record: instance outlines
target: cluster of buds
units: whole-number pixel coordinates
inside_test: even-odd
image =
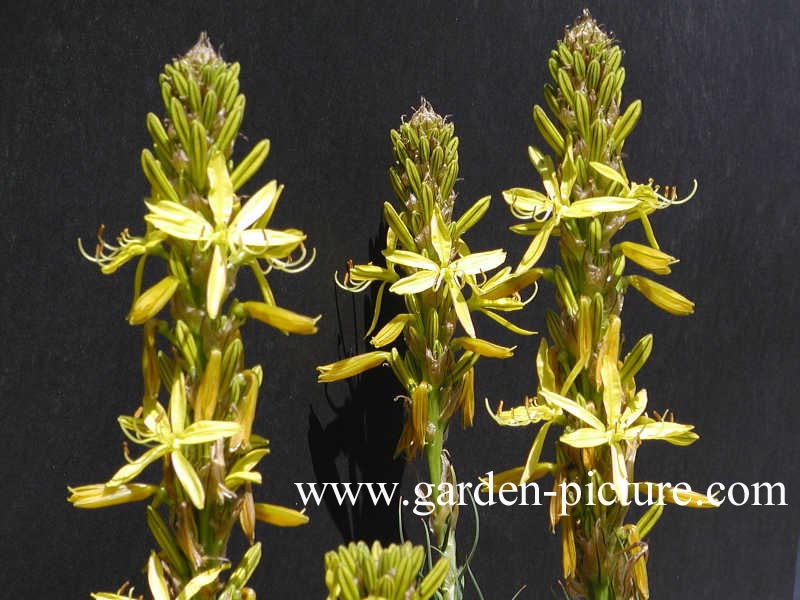
[[[370,334],[378,322],[384,289],[403,297],[406,310],[392,317],[369,341],[377,350],[318,367],[320,383],[348,378],[387,362],[406,391],[407,418],[396,450],[410,457],[421,451],[426,456],[431,482],[435,487],[444,482],[455,483],[455,474],[443,447],[450,419],[460,410],[462,424],[470,426],[474,415],[474,366],[480,357],[508,358],[514,350],[477,337],[471,313],[481,312],[516,333],[529,334],[498,313],[523,309],[526,302],[518,293],[539,278],[535,270],[516,275],[506,266],[490,277],[486,273],[503,265],[506,255],[502,249],[471,253],[462,236],[481,219],[491,204],[488,195],[476,202],[458,218],[454,219],[455,184],[458,174],[458,138],[454,136],[454,126],[423,101],[412,117],[390,133],[395,161],[389,171],[390,181],[402,208],[399,212],[387,201],[383,212],[388,228],[384,253],[386,267],[367,264],[351,265],[340,286],[353,292],[363,291],[373,282],[380,283]],[[431,528],[438,546],[454,556],[455,511],[445,506],[431,516]],[[407,348],[404,352],[392,346],[401,335]]]
[[[240,328],[248,318],[258,319],[286,333],[314,334],[317,320],[277,306],[266,276],[272,269],[295,272],[311,264],[304,247],[305,235],[297,229],[275,230],[267,227],[283,187],[271,181],[249,197],[236,193],[267,159],[269,140],[259,142],[235,167],[231,157],[244,112],[245,97],[239,93],[238,66],[221,60],[204,35],[187,54],[166,66],[159,80],[167,116],[147,115],[147,125],[154,147],[141,152],[142,169],[152,188],[146,203],[146,233],[140,238],[123,231],[116,246],[105,242],[100,233],[95,254],[82,253],[108,275],[132,259],[138,258],[129,323],[144,326],[143,370],[144,390],[141,406],[131,415],[118,418],[127,440],[144,450],[134,458],[125,446],[126,463],[107,482],[70,488],[69,501],[79,508],[95,508],[148,499],[147,523],[158,545],[147,565],[148,582],[153,599],[253,599],[256,593],[245,586],[261,555],[260,544],[255,543],[255,522],[259,520],[282,526],[303,525],[308,517],[291,509],[254,501],[253,486],[262,483],[257,463],[269,452],[267,440],[252,432],[262,374],[260,365],[246,367]],[[256,278],[262,299],[240,302],[232,297],[240,268],[247,267]],[[251,547],[226,579],[221,575],[234,564],[227,555],[227,544],[237,521]],[[143,269],[148,257],[164,260],[166,276],[142,292]],[[137,481],[151,464],[161,465],[161,480],[157,485]],[[111,600],[124,597],[121,592],[93,594],[95,598]],[[158,316],[169,306],[169,317]]]
[[[503,194],[513,214],[527,222],[511,227],[518,233],[534,236],[516,271],[523,274],[538,262],[550,238],[557,237],[561,263],[551,268],[537,268],[543,278],[554,284],[559,312],[549,311],[546,318],[549,341],[542,339],[536,359],[539,386],[536,396],[510,411],[500,407],[494,417],[502,426],[541,424],[525,464],[495,478],[495,486],[510,481],[521,485],[551,472],[558,490],[566,483],[597,489],[605,485],[614,501],[609,504],[590,502],[586,493],[576,505],[568,507],[559,493],[554,494],[550,510],[551,528],[561,528],[564,586],[571,598],[642,600],[649,597],[646,566],[647,546],[643,540],[663,512],[663,502],[676,499],[670,487],[636,524],[624,523],[630,495],[644,483],[634,481],[634,465],[637,449],[644,440],[661,440],[683,447],[699,438],[691,427],[660,415],[648,416],[646,390],[637,390],[634,378],[652,351],[652,335],[643,336],[622,359],[621,311],[625,292],[630,285],[661,309],[679,316],[693,312],[693,303],[677,292],[645,276],[626,273],[626,260],[662,276],[677,259],[660,250],[648,217],[655,211],[689,199],[678,200],[673,188],[662,194],[654,183],[639,184],[629,181],[621,159],[622,146],[641,115],[641,102],[635,101],[622,109],[622,88],[625,77],[619,45],[586,13],[565,34],[548,61],[555,87],[546,85],[544,95],[554,122],[540,105],[533,108],[533,120],[558,162],[534,147],[529,148],[529,156],[542,181],[543,191],[514,187]],[[641,221],[648,244],[612,240],[626,223]],[[547,432],[554,426],[562,429],[555,447],[555,462],[540,461]],[[713,499],[691,493],[689,507],[714,507]]]
[[[376,540],[370,548],[364,542],[352,543],[325,554],[325,580],[328,591],[327,600],[427,600],[433,597],[446,577],[448,566],[446,558],[440,558],[423,578],[419,576],[426,556],[422,546],[414,546],[409,542],[384,548]]]

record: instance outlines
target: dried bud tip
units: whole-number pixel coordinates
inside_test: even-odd
[[[588,9],[584,9],[582,15],[578,17],[572,26],[566,28],[563,41],[569,48],[583,53],[591,47],[599,45],[603,46],[613,41],[613,34],[607,34],[590,14]]]
[[[446,119],[438,114],[434,109],[431,103],[423,97],[420,100],[420,105],[409,120],[409,124],[417,130],[426,132],[432,129],[439,129],[446,123]]]
[[[222,58],[213,47],[206,32],[201,32],[197,41],[193,47],[182,57],[176,60],[184,61],[190,66],[197,68],[206,65],[211,65],[224,62]]]

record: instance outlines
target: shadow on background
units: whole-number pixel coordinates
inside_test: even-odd
[[[402,456],[393,458],[404,420],[403,403],[394,400],[403,390],[388,367],[378,367],[346,381],[348,392],[343,403],[336,403],[326,384],[325,393],[328,406],[336,417],[324,426],[314,408],[310,408],[308,439],[313,468],[317,483],[385,483],[389,492],[396,483],[399,490],[406,463]],[[399,541],[398,516],[400,494],[396,492],[387,506],[384,502],[374,503],[365,489],[353,505],[348,500],[340,504],[332,492],[325,493],[324,504],[345,541],[363,540],[369,543],[375,539],[385,543]],[[364,320],[357,319],[358,307],[363,303],[360,295],[343,292],[334,287],[338,333],[338,360],[373,349],[364,338],[364,331],[371,321],[379,287],[373,284],[369,291],[371,301],[364,304]],[[381,254],[386,228],[381,226],[378,235],[370,241],[369,260],[376,264],[385,264]],[[404,309],[402,299],[386,291],[382,303],[382,314],[396,314]],[[340,473],[337,462],[341,456],[346,462],[346,473]],[[366,327],[358,328],[359,321],[366,323]]]

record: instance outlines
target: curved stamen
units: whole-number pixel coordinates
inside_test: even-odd
[[[533,217],[532,217],[535,222],[540,223],[544,223],[550,218],[553,213],[552,207],[548,207],[543,213],[534,213]]]
[[[344,281],[339,282],[338,271],[334,273],[334,280],[337,286],[342,289],[354,293],[358,293],[362,292],[368,288],[372,282],[372,280],[364,280],[358,283],[355,282],[350,278],[349,273],[345,275]]]
[[[300,244],[300,250],[301,248],[300,256],[296,259],[289,258],[288,260],[284,261],[274,258],[269,260],[273,267],[278,270],[291,274],[302,272],[312,264],[316,257],[316,248],[312,249],[311,255],[306,262],[308,254],[304,244]]]
[[[536,280],[533,285],[533,289],[531,294],[530,295],[526,300],[520,300],[524,306],[531,302],[538,293],[538,288],[539,284]]]
[[[669,200],[658,194],[656,194],[658,197],[663,199],[673,205],[678,205],[683,204],[689,201],[695,194],[698,188],[698,183],[696,179],[693,179],[693,186],[691,192],[685,197],[681,199],[676,199],[676,191],[673,187],[673,197]]]

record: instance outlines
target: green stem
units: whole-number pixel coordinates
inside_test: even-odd
[[[596,582],[591,591],[591,600],[613,600],[612,591],[607,581],[601,580]]]
[[[433,388],[429,395],[429,421],[436,425],[433,437],[425,446],[425,453],[429,471],[429,480],[433,488],[431,494],[435,507],[430,519],[430,526],[433,532],[437,546],[444,557],[448,560],[449,570],[444,582],[440,588],[443,600],[461,600],[461,590],[458,584],[458,567],[456,549],[455,524],[452,520],[453,514],[453,507],[449,505],[440,506],[438,501],[439,497],[439,485],[449,480],[448,474],[443,471],[443,462],[442,458],[444,439],[444,426],[438,419],[440,412],[440,389]]]

